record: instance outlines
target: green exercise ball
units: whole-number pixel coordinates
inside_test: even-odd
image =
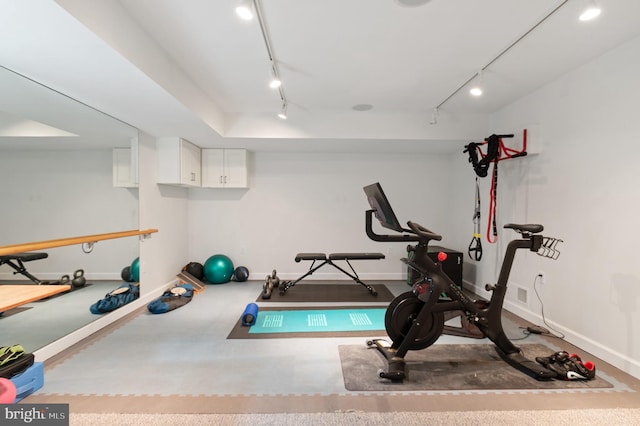
[[[140,278],[140,272],[139,257],[137,257],[132,263],[130,267],[130,272],[131,278],[133,282],[139,282]]]
[[[230,258],[221,254],[217,254],[208,258],[204,264],[203,269],[203,273],[206,281],[212,284],[220,284],[229,282],[233,276],[234,270],[234,265]]]

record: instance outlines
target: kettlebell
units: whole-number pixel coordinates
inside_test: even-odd
[[[272,287],[274,288],[278,288],[280,284],[280,280],[276,273],[276,270],[273,270],[272,273],[271,279]]]
[[[121,273],[121,277],[123,281],[128,282],[133,282],[133,280],[131,274],[131,270],[130,266],[126,266],[122,269]]]
[[[263,291],[261,295],[262,299],[270,299],[273,287],[271,281],[271,276],[267,275],[265,279],[265,283],[263,285]]]
[[[83,287],[86,283],[86,279],[84,276],[84,271],[81,269],[79,269],[74,272],[74,277],[71,282],[72,286],[76,288]]]

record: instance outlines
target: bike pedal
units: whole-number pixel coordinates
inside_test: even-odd
[[[378,372],[379,377],[393,381],[400,381],[404,380],[405,376],[406,375],[402,372],[388,372],[381,369]]]

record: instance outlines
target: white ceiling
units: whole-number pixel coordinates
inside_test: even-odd
[[[93,149],[119,147],[128,147],[137,135],[135,128],[46,87],[4,68],[0,67],[0,138],[0,149],[46,149]]]
[[[602,2],[605,10],[597,21],[582,24],[577,18],[586,1],[580,0],[432,0],[419,7],[402,7],[397,0],[258,0],[289,103],[290,121],[307,114],[350,113],[355,104],[371,104],[375,113],[416,115],[429,122],[433,108],[439,105],[459,87],[558,7],[557,11],[483,72],[486,95],[482,99],[472,98],[466,88],[442,106],[442,110],[457,114],[473,112],[490,113],[509,104],[554,78],[640,33],[640,3],[636,0]],[[186,2],[171,0],[120,0],[121,4],[144,30],[190,78],[200,88],[226,113],[276,115],[280,108],[280,98],[267,84],[270,70],[267,53],[257,21],[243,22],[233,13],[237,1],[190,0]]]
[[[395,0],[265,0],[260,2],[287,96],[293,106],[305,111],[344,111],[359,103],[373,104],[376,110],[391,112],[403,111],[427,113],[559,4],[558,0],[517,1],[511,0],[433,0],[421,7],[401,7]],[[269,70],[267,53],[257,22],[242,22],[234,13],[234,1],[191,0],[185,3],[172,0],[125,0],[120,2],[137,22],[190,77],[203,90],[227,112],[273,112],[279,109],[279,98],[267,85]],[[576,8],[582,1],[574,1],[532,35],[528,46],[518,47],[486,72],[487,84],[493,86],[486,99],[473,101],[465,95],[456,100],[457,109],[490,111],[505,105],[555,76],[601,52],[612,43],[618,43],[627,36],[616,19],[615,31],[605,31],[606,38],[600,46],[585,42],[593,31],[602,32],[596,24],[579,25]],[[525,68],[513,69],[523,60],[529,62]],[[490,77],[502,73],[499,83]],[[636,14],[627,13],[636,16],[630,23],[640,23]]]
[[[116,62],[114,52],[131,68],[120,67],[110,75],[120,80],[107,90],[62,75],[42,74],[71,95],[157,136],[177,135],[193,139],[202,146],[233,142],[251,146],[281,147],[321,145],[356,149],[388,145],[390,141],[405,141],[407,148],[482,137],[488,128],[487,115],[508,105],[563,74],[640,34],[640,0],[599,0],[604,11],[596,20],[582,24],[577,18],[585,0],[432,0],[419,7],[406,7],[393,0],[259,0],[289,107],[286,123],[276,118],[282,104],[278,92],[267,87],[270,70],[266,48],[257,21],[244,22],[234,14],[235,0],[60,0],[56,1],[111,48],[108,63],[95,60],[103,69]],[[464,83],[489,64],[482,76],[485,93],[480,99],[471,97]],[[145,99],[133,99],[125,92],[126,80],[131,82]],[[432,111],[440,104],[438,124],[431,125]],[[371,111],[353,111],[353,105],[372,104]],[[90,74],[96,79],[101,77],[97,71]]]

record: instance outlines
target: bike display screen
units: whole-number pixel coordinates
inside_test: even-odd
[[[374,212],[375,216],[383,227],[399,232],[403,232],[404,231],[397,218],[380,184],[378,183],[374,183],[363,188],[368,200],[368,202]]]

